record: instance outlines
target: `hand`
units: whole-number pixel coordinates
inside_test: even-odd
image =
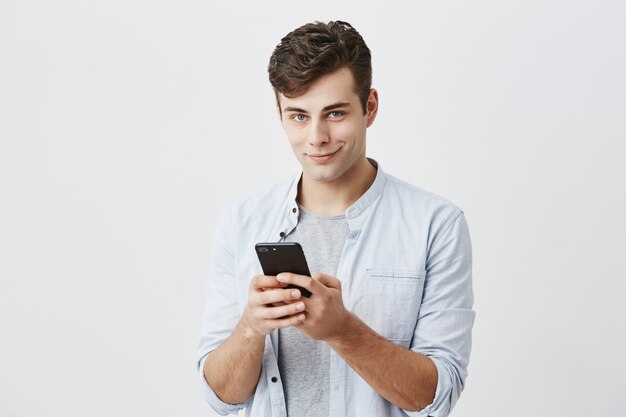
[[[351,316],[349,311],[345,309],[342,299],[341,284],[340,280],[334,277],[320,273],[314,274],[311,278],[290,273],[281,273],[276,277],[278,282],[288,284],[294,284],[307,289],[313,294],[309,299],[301,299],[305,306],[304,314],[307,318],[298,324],[298,329],[311,339],[327,341],[341,335],[343,329]]]
[[[274,276],[257,275],[251,281],[249,287],[248,301],[240,322],[249,336],[263,337],[276,329],[289,327],[300,324],[306,317],[302,312],[305,307],[303,303],[297,302],[301,295],[298,289],[285,288]]]

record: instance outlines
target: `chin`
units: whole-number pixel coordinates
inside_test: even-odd
[[[337,174],[334,169],[328,169],[331,167],[308,167],[308,169],[302,169],[305,173],[311,180],[324,182],[329,181],[336,179]]]

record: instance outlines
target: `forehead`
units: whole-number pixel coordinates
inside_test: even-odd
[[[338,102],[358,102],[358,98],[354,88],[354,79],[351,71],[346,66],[334,72],[321,77],[313,83],[305,93],[296,97],[289,98],[280,93],[279,96],[280,103],[282,108],[289,107],[295,107],[312,111],[322,108],[330,104]]]

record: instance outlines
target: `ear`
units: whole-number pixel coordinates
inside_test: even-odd
[[[366,111],[367,121],[367,127],[370,127],[373,123],[376,117],[378,109],[378,105],[379,99],[377,90],[372,88],[370,91],[367,102],[366,107],[367,113]]]

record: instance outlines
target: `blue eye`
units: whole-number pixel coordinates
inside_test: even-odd
[[[332,118],[338,118],[342,116],[343,116],[344,113],[340,111],[333,111],[329,113],[329,116]]]
[[[301,114],[297,114],[293,117],[296,121],[300,122],[305,121],[306,117],[305,115]]]

